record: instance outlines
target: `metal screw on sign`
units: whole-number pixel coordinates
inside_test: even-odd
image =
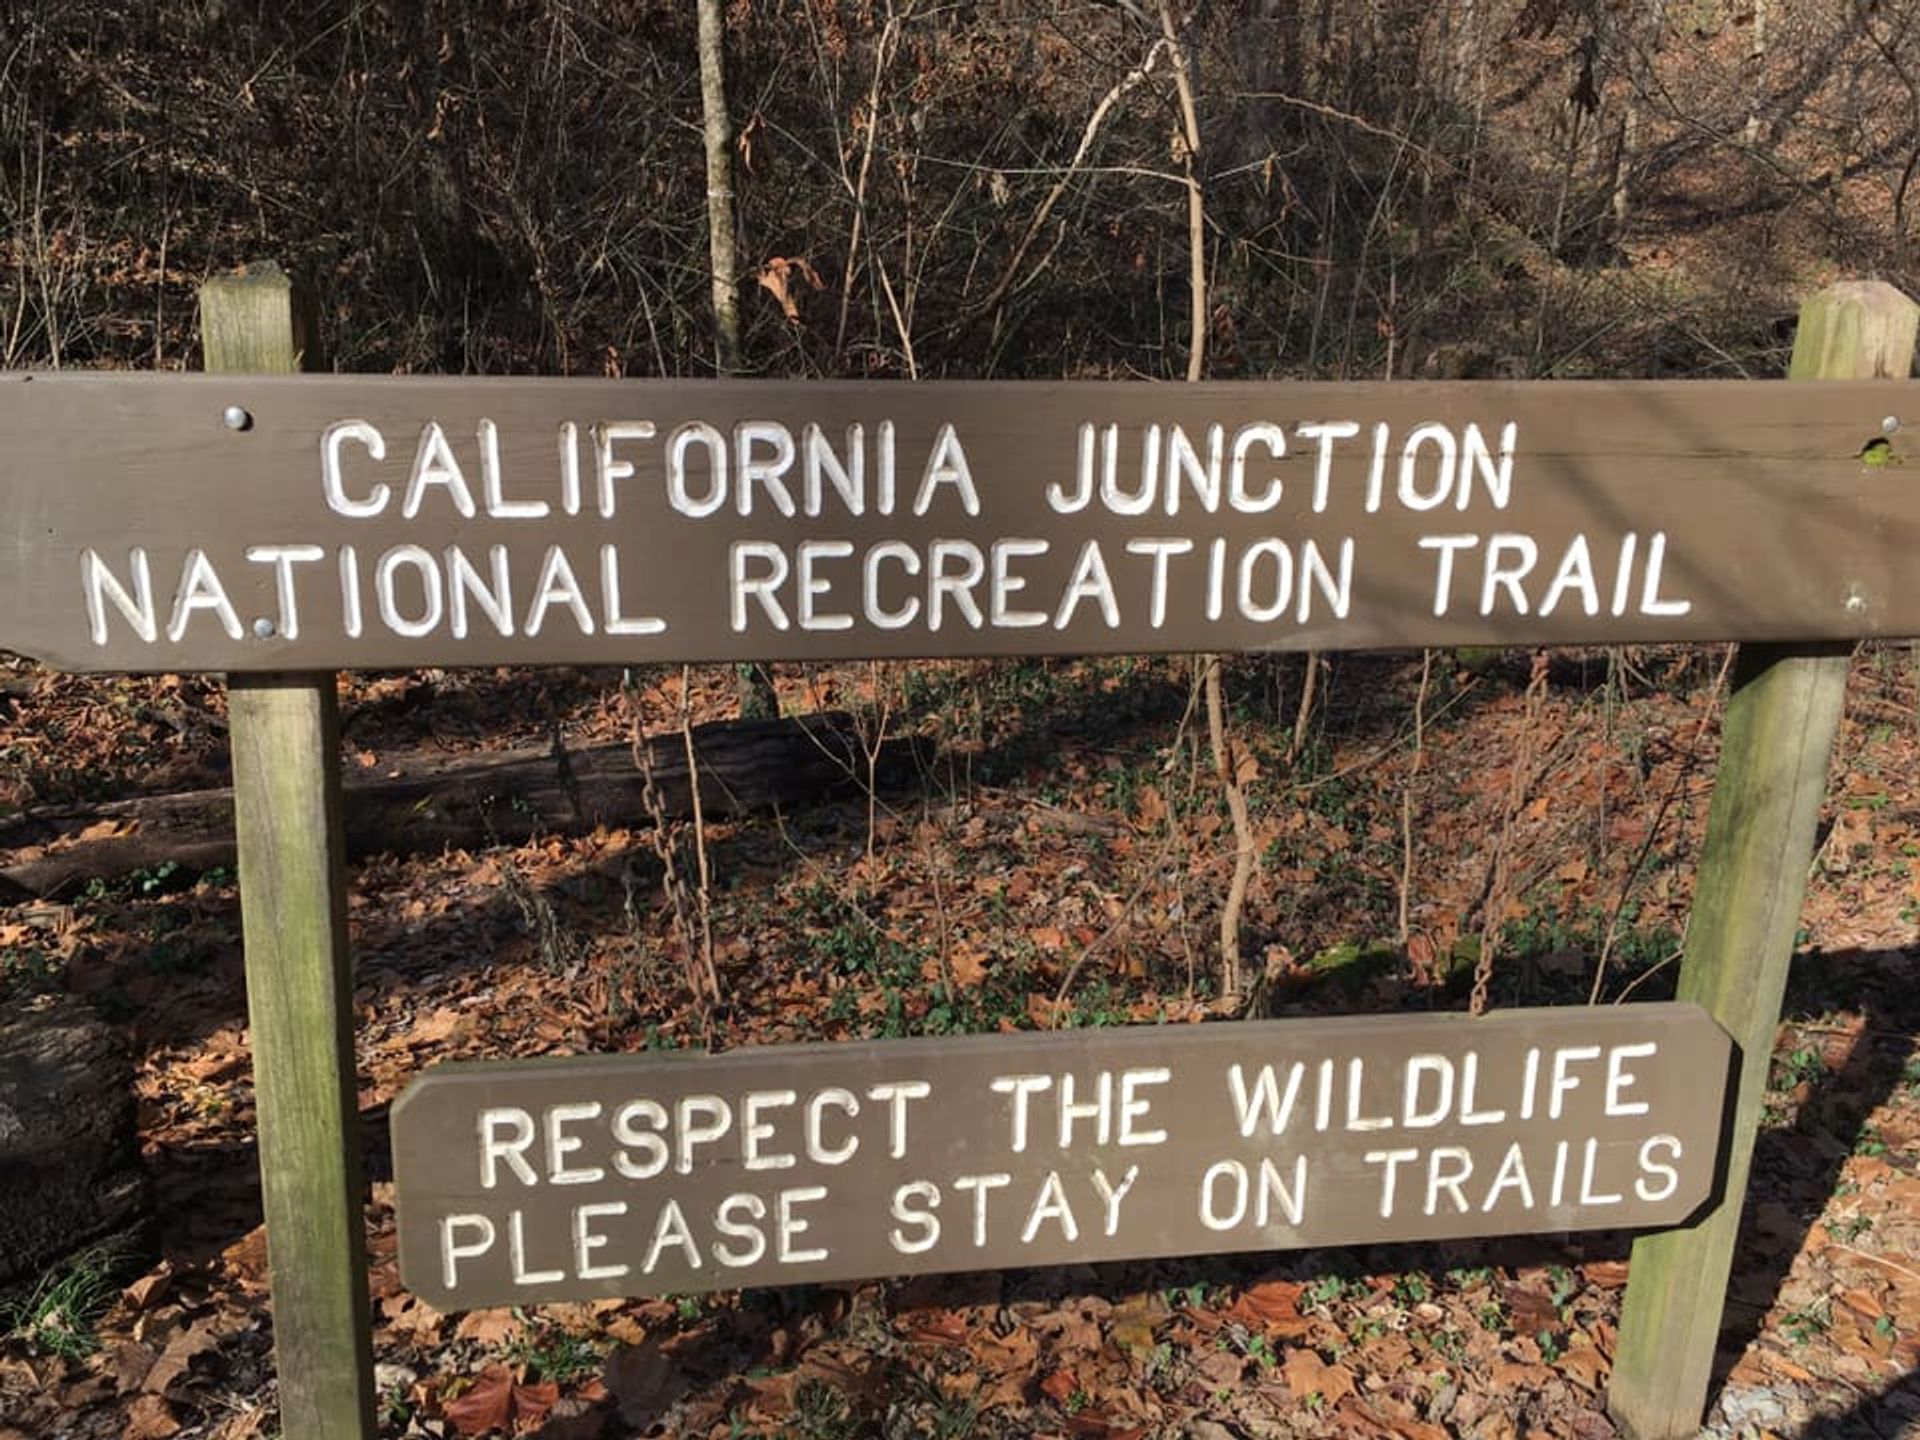
[[[230,405],[224,409],[222,417],[224,425],[229,429],[238,432],[244,432],[252,427],[254,417],[244,408],[237,405]]]

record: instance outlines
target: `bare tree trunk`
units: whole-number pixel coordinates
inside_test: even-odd
[[[1478,45],[1479,14],[1476,0],[1464,0],[1459,9],[1457,29],[1453,36],[1448,59],[1451,70],[1451,99],[1457,104],[1471,108],[1477,118],[1483,107],[1484,99],[1480,82],[1480,59]]]
[[[1229,809],[1236,849],[1232,878],[1220,914],[1220,989],[1223,1002],[1238,1003],[1242,992],[1241,953],[1239,922],[1256,853],[1248,807],[1239,777],[1239,763],[1225,725],[1220,656],[1201,656],[1212,756]],[[1169,0],[1159,0],[1161,29],[1169,50],[1182,122],[1182,158],[1188,198],[1190,282],[1189,351],[1186,378],[1192,384],[1204,376],[1208,324],[1204,197],[1199,178],[1200,135],[1192,79],[1186,51],[1179,36]]]
[[[698,0],[698,52],[702,98],[712,302],[714,311],[717,372],[724,376],[739,373],[741,358],[738,269],[733,171],[734,138],[726,91],[724,67],[724,14],[722,0]],[[735,666],[737,695],[743,719],[771,718],[779,714],[778,696],[769,669],[760,662],[746,662]]]
[[[1749,111],[1744,130],[1744,139],[1749,146],[1758,143],[1762,133],[1762,105],[1766,88],[1766,71],[1768,0],[1754,0],[1753,22],[1748,60],[1751,87],[1749,93]]]
[[[1627,84],[1615,155],[1611,207],[1616,234],[1626,229],[1634,201],[1634,169],[1640,149],[1643,108],[1652,89],[1652,73],[1665,21],[1665,0],[1630,0],[1619,21],[1622,65]]]
[[[698,0],[698,53],[702,98],[712,302],[714,310],[717,372],[723,376],[737,373],[740,366],[740,337],[738,267],[736,244],[733,169],[733,131],[727,100],[724,70],[724,16],[722,0]]]

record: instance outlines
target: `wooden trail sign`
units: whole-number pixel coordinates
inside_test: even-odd
[[[393,1111],[400,1267],[407,1287],[442,1309],[1154,1256],[1680,1223],[1711,1197],[1732,1046],[1702,1009],[1670,1005],[1459,1016],[1363,1017],[748,1049],[721,1056],[621,1056],[439,1066],[414,1083]]]
[[[1920,587],[1901,582],[1920,537],[1920,484],[1902,456],[1912,391],[1895,383],[1200,384],[922,384],[23,374],[0,379],[0,645],[70,670],[275,671],[418,665],[837,658],[1825,638],[1920,634]]]
[[[620,1058],[436,1071],[395,1112],[405,1274],[441,1305],[1286,1244],[1690,1222],[1636,1247],[1609,1409],[1636,1440],[1677,1440],[1699,1420],[1844,675],[1844,649],[1805,643],[1920,634],[1920,589],[1902,582],[1920,529],[1920,498],[1901,467],[1916,307],[1876,282],[1831,287],[1802,312],[1794,383],[1221,386],[728,384],[80,375],[0,375],[0,645],[70,670],[233,670],[236,807],[283,1431],[296,1440],[368,1440],[376,1431],[353,1117],[354,1076],[333,668],[363,666],[1754,639],[1732,696],[1680,991],[1692,1006],[1170,1029],[785,1051],[656,1065]],[[292,371],[301,355],[287,280],[271,265],[209,284],[201,318],[210,369]],[[1740,1073],[1734,1115],[1718,1120],[1730,1068]]]

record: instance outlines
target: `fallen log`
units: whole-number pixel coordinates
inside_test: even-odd
[[[574,749],[520,750],[473,759],[423,761],[399,776],[345,778],[346,841],[349,857],[516,843],[538,834],[568,834],[649,824],[641,769],[628,743]],[[691,772],[697,771],[702,815],[721,819],[876,788],[897,788],[922,774],[933,747],[918,736],[884,740],[869,763],[867,747],[845,714],[832,713],[787,719],[712,722],[691,729],[695,763],[690,772],[685,738],[677,731],[652,736],[646,741],[663,812],[671,820],[693,815]],[[93,879],[108,879],[167,866],[185,876],[234,863],[232,791],[221,788],[90,805],[36,808],[0,821],[0,848],[12,852],[0,866],[0,899],[53,898]]]

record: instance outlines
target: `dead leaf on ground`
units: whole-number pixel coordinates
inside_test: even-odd
[[[916,1343],[948,1346],[961,1344],[965,1340],[970,1328],[965,1318],[953,1310],[928,1307],[900,1316],[897,1322],[909,1340]]]
[[[1571,1343],[1556,1363],[1561,1372],[1586,1389],[1598,1391],[1610,1369],[1608,1361],[1591,1342],[1580,1339]]]
[[[985,1371],[997,1375],[1013,1371],[1029,1371],[1037,1359],[1039,1351],[1038,1341],[1030,1330],[1021,1326],[1003,1337],[984,1332],[968,1340],[968,1348]]]
[[[1542,1330],[1550,1330],[1559,1323],[1558,1309],[1550,1295],[1522,1284],[1510,1284],[1504,1287],[1503,1297],[1511,1315],[1513,1330],[1520,1334],[1530,1336]]]
[[[267,1239],[263,1223],[229,1246],[221,1253],[221,1260],[229,1275],[247,1291],[263,1290],[267,1286],[268,1266]]]
[[[1226,1317],[1252,1330],[1261,1331],[1272,1338],[1289,1339],[1307,1335],[1313,1327],[1312,1322],[1300,1314],[1297,1303],[1305,1288],[1304,1282],[1270,1280],[1256,1285],[1243,1292],[1226,1313]]]
[[[1061,1406],[1068,1404],[1073,1395],[1081,1389],[1080,1383],[1073,1371],[1066,1369],[1055,1369],[1040,1380],[1040,1391]]]
[[[609,1355],[603,1366],[603,1381],[624,1423],[643,1431],[663,1415],[693,1387],[690,1379],[652,1337],[641,1344],[619,1347]]]
[[[885,1388],[886,1381],[878,1357],[860,1350],[850,1350],[845,1357],[816,1348],[810,1352],[795,1372],[799,1383],[824,1384],[858,1406],[871,1405],[879,1400]]]
[[[1155,1316],[1151,1302],[1144,1296],[1131,1298],[1116,1308],[1111,1317],[1109,1335],[1116,1347],[1136,1360],[1145,1361],[1155,1350],[1157,1343],[1155,1335]]]
[[[173,1281],[173,1272],[170,1262],[162,1261],[158,1267],[130,1283],[122,1292],[126,1304],[134,1310],[150,1310],[163,1301],[171,1290]]]
[[[125,1341],[110,1347],[104,1357],[105,1369],[113,1378],[118,1389],[123,1393],[140,1389],[158,1359],[158,1353],[153,1347],[138,1341]]]
[[[417,1342],[437,1342],[446,1317],[426,1302],[408,1293],[398,1293],[382,1298],[379,1306],[384,1324],[399,1335],[409,1336]]]
[[[1310,1396],[1317,1396],[1323,1404],[1332,1405],[1355,1392],[1354,1374],[1343,1365],[1325,1363],[1315,1351],[1304,1347],[1288,1350],[1281,1372],[1295,1401],[1306,1402]]]
[[[142,1394],[134,1399],[128,1409],[125,1434],[128,1440],[163,1440],[178,1433],[183,1428],[166,1400],[157,1394]]]
[[[1244,1357],[1232,1350],[1216,1349],[1205,1353],[1195,1362],[1195,1370],[1211,1388],[1234,1387],[1239,1385],[1244,1375],[1246,1362]]]
[[[253,1440],[260,1435],[265,1426],[269,1411],[261,1406],[231,1416],[212,1433],[211,1440]]]
[[[416,1021],[407,1034],[408,1041],[415,1045],[428,1045],[440,1043],[452,1038],[463,1030],[471,1028],[472,1022],[468,1013],[451,1006],[441,1006]]]
[[[446,1404],[443,1412],[447,1421],[463,1436],[479,1436],[490,1430],[508,1428],[514,1407],[512,1373],[505,1365],[495,1365],[482,1372],[472,1385]]]
[[[584,1396],[569,1396],[558,1401],[548,1413],[537,1434],[537,1440],[601,1440],[610,1418],[610,1408],[599,1399],[590,1399]]]
[[[216,1348],[224,1334],[231,1331],[222,1324],[222,1316],[214,1315],[199,1320],[172,1338],[148,1371],[142,1383],[143,1390],[154,1395],[164,1395],[183,1377],[189,1373],[193,1358]]]
[[[1535,1392],[1554,1379],[1554,1372],[1545,1365],[1504,1360],[1497,1360],[1492,1366],[1489,1377],[1493,1386],[1498,1389],[1521,1392]]]
[[[180,1072],[197,1081],[212,1083],[229,1078],[246,1070],[250,1064],[250,1047],[245,1033],[229,1026],[216,1032],[203,1041],[203,1052],[180,1061],[177,1068]]]
[[[959,945],[954,948],[949,958],[950,969],[955,983],[966,989],[976,988],[984,981],[988,973],[989,955],[983,948],[969,945]]]
[[[791,1371],[749,1378],[746,1383],[747,1392],[746,1413],[749,1420],[764,1423],[784,1421],[792,1415],[795,1407],[796,1375]]]
[[[1389,1419],[1386,1423],[1389,1430],[1402,1440],[1450,1440],[1449,1431],[1441,1425],[1409,1417]]]
[[[1605,1288],[1619,1288],[1628,1282],[1628,1263],[1624,1260],[1600,1260],[1587,1262],[1581,1266],[1581,1272],[1588,1283]]]
[[[455,1339],[470,1340],[487,1347],[498,1347],[519,1338],[525,1330],[525,1323],[512,1309],[502,1307],[470,1311],[461,1318],[455,1330]]]
[[[517,1429],[531,1428],[541,1423],[560,1399],[557,1382],[544,1381],[535,1384],[517,1383],[513,1386],[512,1395],[514,1422]]]

